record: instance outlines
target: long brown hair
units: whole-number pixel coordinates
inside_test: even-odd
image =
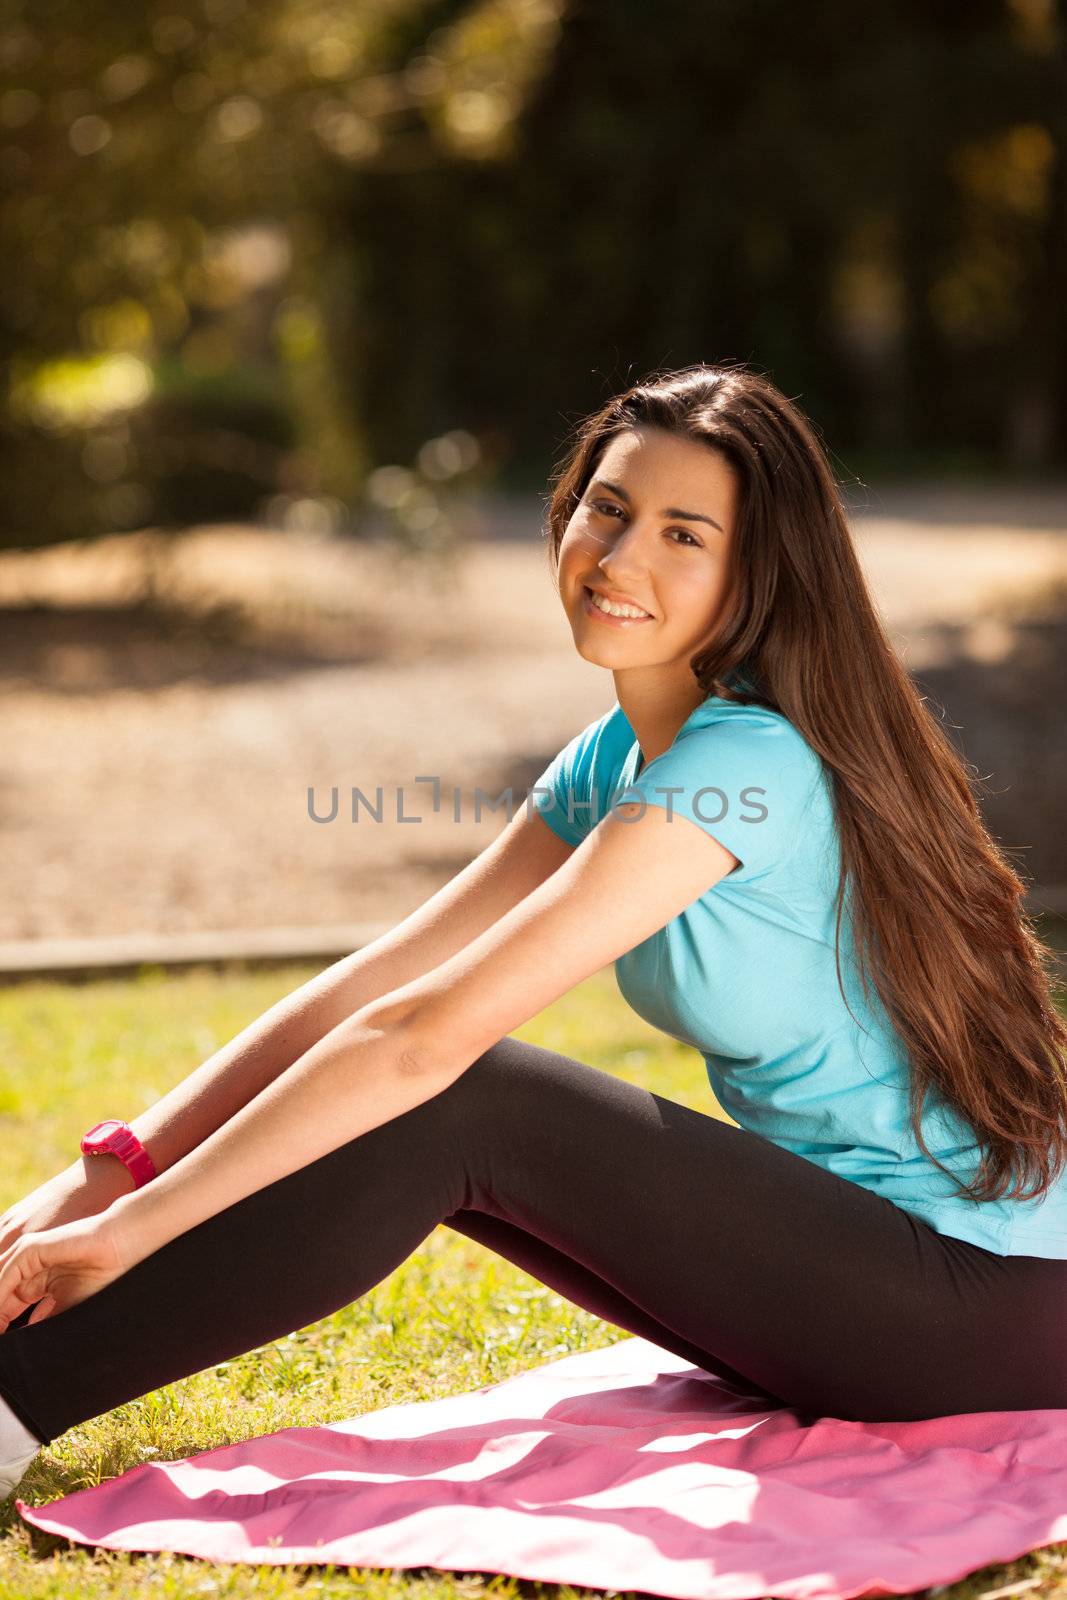
[[[893,650],[871,598],[855,552],[839,488],[812,425],[769,380],[738,363],[652,373],[579,423],[551,480],[546,531],[554,580],[562,535],[609,441],[624,429],[649,424],[721,451],[739,477],[739,510],[731,557],[732,606],[711,642],[689,661],[698,684],[706,693],[779,711],[798,729],[829,770],[841,856],[836,898],[835,958],[841,984],[841,932],[848,893],[858,970],[867,996],[870,977],[910,1057],[910,1118],[919,1146],[946,1174],[923,1140],[921,1121],[927,1094],[938,1095],[971,1126],[983,1153],[976,1178],[958,1191],[977,1200],[1036,1198],[1054,1184],[1067,1160],[1067,1026],[1054,1005],[1050,954],[1021,905],[1026,886],[984,826],[975,795],[979,788]]]

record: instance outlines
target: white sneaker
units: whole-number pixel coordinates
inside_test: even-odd
[[[0,1462],[0,1499],[5,1499],[16,1489],[28,1468],[43,1446],[39,1445],[19,1456]]]
[[[10,1495],[20,1482],[27,1468],[43,1446],[42,1440],[20,1421],[6,1400],[0,1397],[0,1499]]]

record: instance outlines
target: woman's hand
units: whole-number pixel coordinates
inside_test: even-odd
[[[42,1232],[71,1221],[100,1214],[122,1195],[131,1192],[134,1181],[125,1166],[115,1158],[92,1157],[61,1172],[6,1209],[0,1217],[0,1255],[27,1232]]]
[[[83,1301],[121,1275],[129,1265],[120,1252],[119,1231],[114,1217],[107,1214],[76,1220],[42,1232],[25,1233],[0,1254],[0,1335],[30,1306],[36,1307],[28,1321],[31,1325]]]

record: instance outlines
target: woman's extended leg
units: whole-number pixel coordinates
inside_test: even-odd
[[[508,1037],[496,1043],[442,1093],[237,1203],[175,1239],[88,1300],[38,1324],[11,1328],[0,1339],[0,1394],[44,1441],[113,1406],[315,1321],[364,1294],[412,1253],[440,1221],[472,1232],[481,1216],[509,1224],[486,1240],[588,1308],[720,1372],[731,1371],[808,1413],[897,1421],[957,1411],[1067,1406],[1060,1333],[1067,1308],[1067,1263],[998,1255],[941,1236],[888,1201],[762,1139],[549,1050]]]

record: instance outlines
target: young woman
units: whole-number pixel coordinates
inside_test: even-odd
[[[157,1173],[140,1185],[113,1154],[80,1161],[0,1219],[0,1474],[9,1492],[40,1444],[120,1403],[322,1318],[375,1286],[443,1222],[498,1252],[582,1307],[715,1373],[813,1415],[897,1421],[965,1411],[1067,1407],[1067,1028],[1053,1006],[1047,954],[1021,909],[1022,883],[983,827],[965,768],[891,650],[861,575],[834,479],[810,424],[768,380],[742,368],[699,365],[638,383],[583,422],[555,482],[547,519],[553,572],[579,654],[611,671],[617,702],[560,750],[511,822],[477,859],[388,936],[333,966],[270,1010],[132,1124]],[[712,1086],[736,1127],[508,1034],[609,961],[635,1010],[703,1053]]]

